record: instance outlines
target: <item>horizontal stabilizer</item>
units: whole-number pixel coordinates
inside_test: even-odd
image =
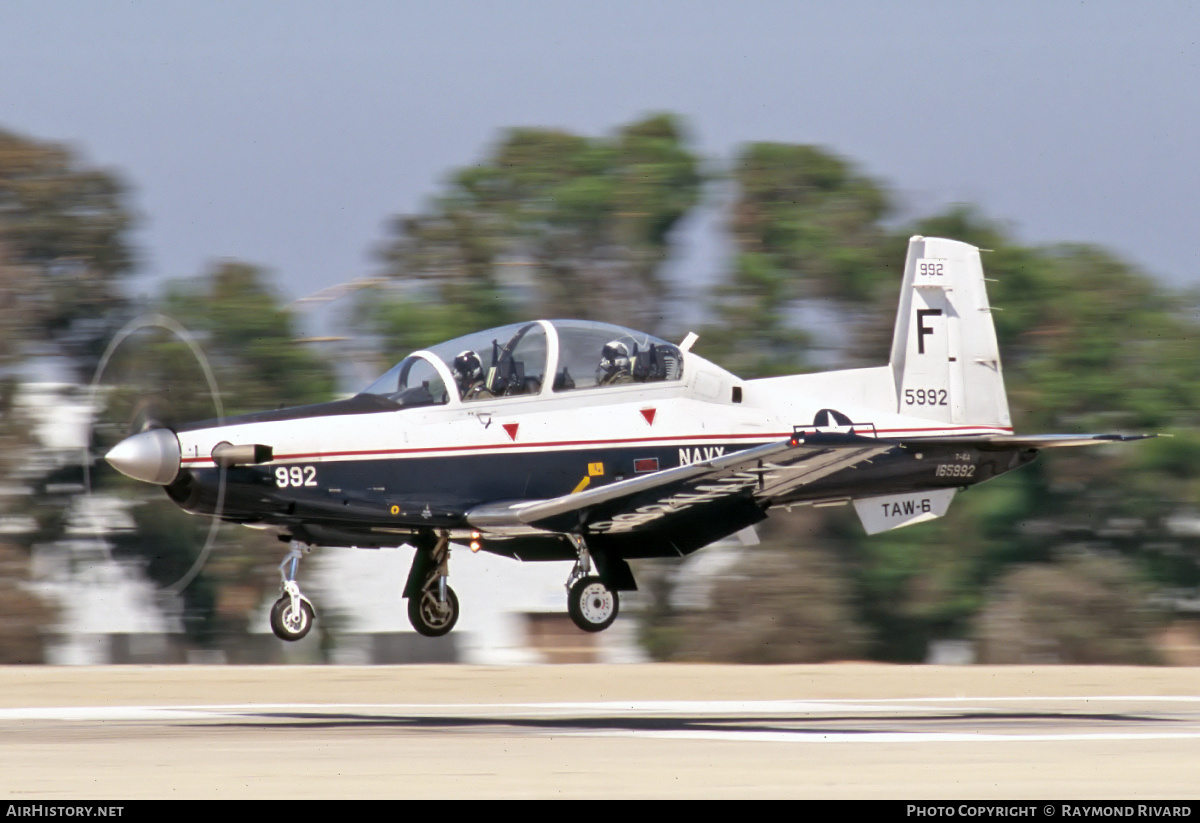
[[[1126,442],[1157,437],[1157,434],[1111,434],[1085,434],[1081,435],[1055,434],[1004,437],[1000,436],[990,439],[994,442],[1028,448],[1054,448],[1092,445],[1115,442]]]
[[[971,446],[984,449],[1035,449],[1086,446],[1108,443],[1133,441],[1157,437],[1157,434],[1125,434],[1107,433],[1105,434],[1069,434],[1013,435],[989,435],[969,437],[956,436],[919,438],[905,441],[905,445],[927,444]]]

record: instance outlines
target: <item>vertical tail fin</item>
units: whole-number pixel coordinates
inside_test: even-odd
[[[985,287],[979,251],[976,247],[953,240],[915,236],[910,238],[890,362],[895,381],[899,413],[956,425],[1011,428],[1010,418],[995,332]]]

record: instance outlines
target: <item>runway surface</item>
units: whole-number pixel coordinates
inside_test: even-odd
[[[673,665],[486,667],[0,667],[0,797],[16,800],[179,798],[471,798],[477,797],[1035,799],[1197,799],[1200,795],[1200,669],[1077,667],[951,667],[838,664],[821,666],[750,667]]]

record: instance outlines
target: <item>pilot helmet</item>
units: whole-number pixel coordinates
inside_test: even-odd
[[[482,366],[481,361],[477,353],[471,350],[465,350],[457,355],[454,360],[453,365],[454,372],[463,379],[469,381],[482,376]]]
[[[600,363],[600,368],[607,373],[626,370],[630,369],[629,350],[624,343],[618,340],[608,342],[603,348]]]

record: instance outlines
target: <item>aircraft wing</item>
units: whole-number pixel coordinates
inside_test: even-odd
[[[546,500],[520,500],[481,505],[467,512],[467,521],[474,527],[490,533],[517,533],[538,530],[565,531],[583,524],[588,531],[627,532],[672,513],[748,493],[761,500],[778,496],[843,469],[850,468],[896,447],[897,443],[847,434],[821,432],[765,444],[722,456]]]
[[[852,468],[894,448],[916,449],[922,445],[965,446],[986,449],[1035,449],[1082,446],[1142,439],[1155,435],[1083,434],[1006,435],[901,439],[880,439],[844,432],[797,433],[793,438],[760,445],[715,458],[548,499],[504,501],[477,506],[465,513],[470,526],[492,534],[518,534],[542,531],[572,531],[581,528],[588,532],[620,533],[633,531],[673,513],[742,495],[761,500],[778,498],[840,470]]]

